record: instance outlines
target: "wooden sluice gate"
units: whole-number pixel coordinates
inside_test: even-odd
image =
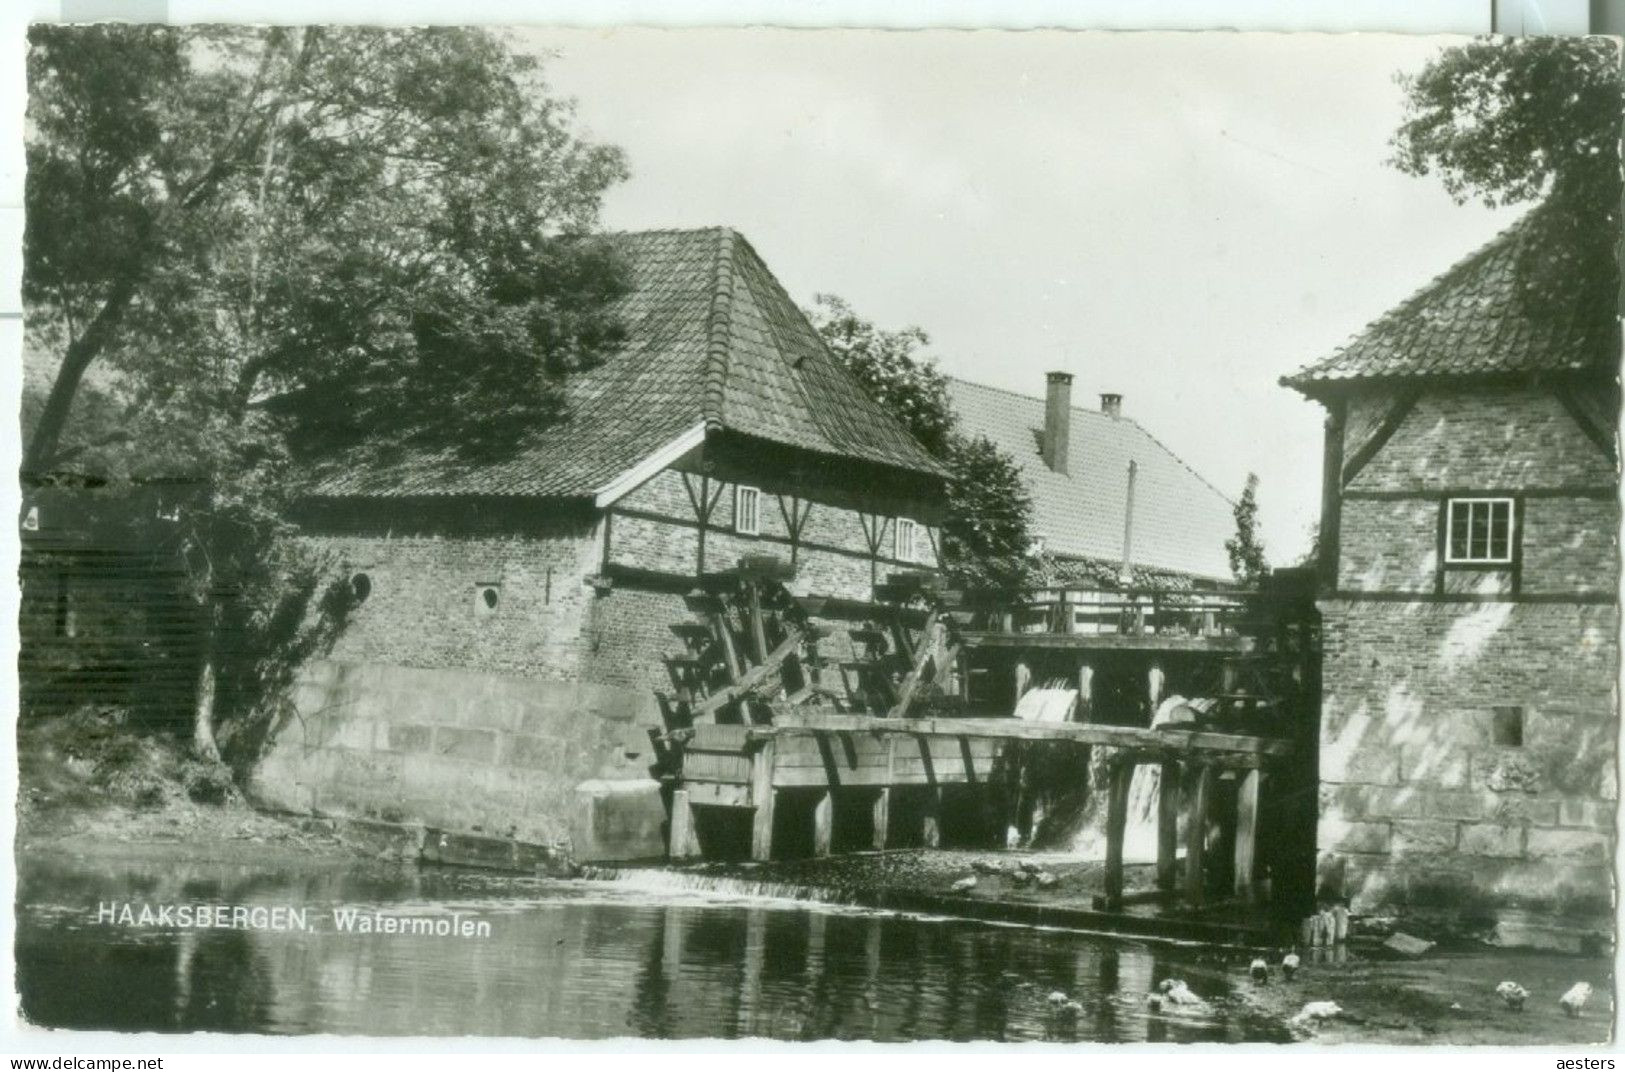
[[[663,698],[669,728],[662,738],[670,796],[669,854],[676,860],[714,854],[705,833],[726,827],[730,854],[768,861],[784,848],[816,856],[843,850],[917,846],[1003,847],[1020,798],[1020,766],[1039,749],[1089,749],[1105,758],[1105,876],[1097,907],[1113,911],[1147,900],[1198,906],[1217,898],[1257,904],[1267,893],[1261,865],[1261,820],[1272,794],[1302,792],[1305,731],[1280,724],[1292,677],[1273,641],[1217,625],[1213,599],[1190,614],[1195,627],[1181,633],[1157,627],[1155,615],[1118,616],[1127,628],[1075,629],[1081,615],[1025,632],[959,612],[929,578],[894,578],[843,645],[835,630],[811,617],[818,608],[787,594],[772,564],[745,562],[738,571],[709,578],[688,600],[697,620],[673,625],[687,652],[667,662],[675,690]],[[1090,696],[1093,659],[1100,655],[1137,668],[1150,689],[1138,715],[1156,707],[1167,654],[1213,659],[1213,698],[1199,722],[1126,725],[1107,695]],[[1125,890],[1124,844],[1135,770],[1146,765],[1158,770],[1155,889]],[[1007,714],[1034,682],[1033,662],[1068,663],[1078,698],[1066,721],[1036,721]],[[1002,669],[1015,687],[990,703],[988,676]],[[1096,618],[1109,619],[1118,611],[1097,601],[1085,604]]]

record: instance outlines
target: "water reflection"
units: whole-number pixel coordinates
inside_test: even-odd
[[[299,873],[228,867],[23,861],[19,878],[17,962],[23,1013],[39,1025],[127,1030],[557,1037],[872,1039],[1183,1041],[1280,1038],[1274,1027],[1226,1008],[1222,976],[1200,970],[1191,953],[1065,933],[754,901],[727,902],[674,893],[671,898],[603,883],[566,883],[414,869]],[[97,903],[112,901],[309,906],[314,932],[132,928],[96,922]],[[492,923],[491,939],[334,932],[331,909],[345,905],[405,914],[457,912]],[[1218,1012],[1206,1019],[1148,1015],[1142,997],[1156,980],[1176,973],[1216,1002]],[[1046,998],[1053,991],[1065,992],[1082,1010],[1055,1010]]]

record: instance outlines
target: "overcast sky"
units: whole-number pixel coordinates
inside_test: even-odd
[[[1277,563],[1300,555],[1319,509],[1321,409],[1275,383],[1279,376],[1328,352],[1517,216],[1452,203],[1435,179],[1407,177],[1383,164],[1402,109],[1394,72],[1416,70],[1452,39],[1363,35],[621,30],[522,32],[521,41],[558,53],[548,66],[554,88],[577,98],[583,128],[626,149],[634,177],[608,195],[603,222],[612,229],[730,225],[745,234],[798,302],[832,291],[883,327],[923,326],[946,373],[1038,395],[1048,369],[1074,372],[1076,401],[1093,407],[1100,391],[1122,392],[1127,412],[1232,498],[1257,471],[1265,538]]]

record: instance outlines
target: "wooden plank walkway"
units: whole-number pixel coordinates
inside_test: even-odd
[[[1090,633],[963,631],[959,634],[963,647],[970,649],[1065,650],[1083,651],[1096,650],[1159,652],[1247,653],[1253,651],[1256,645],[1253,638],[1239,635],[1136,634],[1114,633]]]
[[[1083,722],[1034,722],[1010,718],[927,718],[905,719],[829,713],[796,709],[777,709],[774,725],[745,727],[747,735],[764,739],[770,736],[824,732],[980,738],[1029,741],[1061,741],[1180,754],[1208,753],[1231,761],[1232,766],[1247,766],[1249,757],[1257,757],[1257,765],[1293,753],[1292,742],[1280,739],[1163,727],[1154,729]]]

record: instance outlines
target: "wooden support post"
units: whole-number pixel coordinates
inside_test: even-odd
[[[1260,791],[1260,771],[1248,770],[1241,773],[1238,788],[1234,854],[1234,892],[1245,904],[1255,900],[1255,857]]]
[[[668,855],[673,859],[687,859],[701,855],[694,825],[694,818],[689,793],[685,788],[673,792],[669,836]]]
[[[936,848],[940,846],[941,834],[940,825],[941,789],[935,786],[926,789],[926,805],[922,821],[922,844],[927,848]]]
[[[888,713],[895,718],[904,717],[932,659],[937,640],[938,624],[938,611],[932,610],[927,618],[920,643],[914,650],[910,669],[898,689],[896,702]]]
[[[1076,720],[1082,722],[1090,721],[1093,712],[1092,697],[1092,685],[1094,674],[1094,667],[1087,662],[1080,664],[1078,672],[1078,703]]]
[[[826,790],[821,796],[814,808],[813,817],[814,828],[813,835],[813,853],[815,857],[825,857],[831,854],[833,827],[833,790]]]
[[[680,976],[683,958],[684,940],[690,909],[673,905],[662,908],[662,942],[661,973],[666,982],[675,982]]]
[[[1015,665],[1014,678],[1014,700],[1017,705],[1028,688],[1031,682],[1031,669],[1026,661],[1018,659]]]
[[[761,1015],[763,1004],[761,995],[768,940],[767,909],[758,907],[746,910],[744,946],[741,957],[739,993],[736,1014],[736,1037],[747,1038],[761,1033],[752,1017]]]
[[[751,797],[755,809],[752,833],[752,859],[760,861],[771,860],[775,808],[777,791],[772,785],[776,755],[776,742],[770,738],[762,743],[751,758]]]
[[[758,664],[766,661],[768,653],[764,619],[761,608],[759,583],[754,579],[745,581],[748,592],[748,609],[750,617],[750,631],[755,656]]]
[[[724,665],[730,681],[736,681],[744,672],[743,664],[734,642],[731,627],[724,612],[719,610],[712,615],[712,627],[724,654]]]
[[[1108,910],[1119,910],[1122,905],[1124,881],[1124,863],[1123,856],[1130,788],[1135,767],[1134,763],[1125,757],[1112,763],[1109,769],[1106,833],[1105,892],[1105,903]]]
[[[887,786],[880,789],[872,806],[872,845],[875,850],[884,850],[887,844],[889,820],[891,788]]]
[[[1147,677],[1148,696],[1151,711],[1154,715],[1163,698],[1166,688],[1166,675],[1160,663],[1152,662],[1148,670]]]
[[[1209,802],[1213,778],[1212,767],[1198,763],[1192,772],[1186,811],[1187,838],[1185,886],[1186,900],[1193,905],[1200,904],[1204,898],[1205,854]]]
[[[1180,782],[1181,770],[1177,762],[1168,761],[1161,764],[1159,775],[1158,817],[1157,885],[1160,890],[1171,891],[1177,887],[1177,833],[1181,794]]]

